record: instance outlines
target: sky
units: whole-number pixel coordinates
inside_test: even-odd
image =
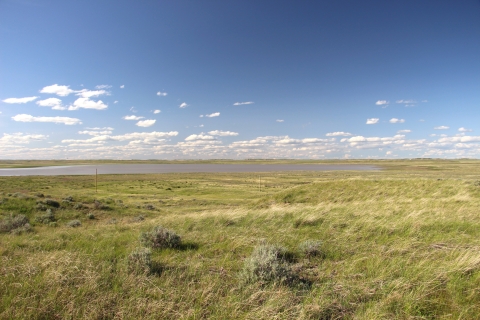
[[[0,159],[249,159],[253,158],[348,159],[441,158],[480,158],[480,0],[410,0],[394,1],[376,0],[296,1],[272,0],[146,1],[104,0],[61,1],[57,0],[0,0]]]

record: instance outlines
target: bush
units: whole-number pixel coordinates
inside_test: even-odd
[[[240,279],[244,284],[257,283],[264,285],[269,283],[288,284],[293,284],[297,278],[287,260],[287,251],[282,247],[266,244],[262,244],[254,249],[250,257],[245,260],[243,268],[240,274]]]
[[[323,255],[321,248],[322,246],[322,241],[316,240],[307,240],[299,244],[299,250],[307,257]]]
[[[160,226],[156,226],[152,231],[142,233],[140,237],[140,241],[144,246],[154,248],[178,248],[181,244],[181,238],[175,232]]]
[[[27,217],[23,215],[19,215],[15,216],[10,216],[5,218],[1,221],[0,222],[0,233],[13,232],[18,229],[21,229],[18,231],[28,231],[30,230],[30,226],[29,221]],[[26,230],[22,230],[22,228],[24,229]]]
[[[67,225],[69,227],[73,227],[73,228],[81,226],[81,222],[78,220],[72,220],[68,222]]]
[[[128,271],[130,273],[137,274],[150,274],[152,270],[151,253],[150,249],[144,248],[137,248],[129,255],[127,259]]]
[[[87,214],[87,218],[92,220],[95,219],[95,215],[94,214],[90,212],[90,213]]]
[[[45,214],[38,216],[35,219],[35,221],[41,223],[45,224],[49,224],[56,221],[56,219],[52,210],[51,209],[47,209]]]
[[[58,208],[60,207],[60,203],[57,201],[50,199],[46,199],[44,202],[45,204],[53,207]]]
[[[85,206],[81,203],[76,203],[73,208],[73,209],[78,210],[85,208],[83,207]]]

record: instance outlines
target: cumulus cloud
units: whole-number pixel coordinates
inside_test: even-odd
[[[470,129],[469,129],[462,127],[457,130],[460,132],[471,132],[474,130]]]
[[[36,104],[43,107],[50,107],[54,110],[66,110],[66,107],[62,106],[62,102],[60,99],[56,98],[48,98],[44,100],[37,101]]]
[[[33,134],[16,133],[10,134],[4,133],[2,138],[1,136],[0,140],[0,144],[28,144],[33,141],[40,141],[44,140],[49,137],[47,136],[49,135]]]
[[[388,105],[389,103],[389,101],[385,100],[379,100],[374,104],[381,106]]]
[[[149,127],[155,124],[156,120],[141,120],[143,121],[139,121],[135,124],[138,126],[143,127]]]
[[[25,114],[19,114],[11,118],[14,119],[12,120],[19,122],[50,122],[60,124],[71,125],[82,124],[81,120],[76,118],[64,117],[35,117],[31,115]]]
[[[157,92],[157,96],[167,96],[167,92],[163,92],[159,91]]]
[[[125,88],[125,85],[120,85],[120,87],[121,89]]]
[[[438,126],[433,128],[436,130],[446,130],[450,128],[447,126]]]
[[[93,136],[108,135],[112,133],[112,131],[110,130],[99,131],[93,130],[87,130],[83,131],[79,131],[78,133],[80,134],[84,134]]]
[[[161,113],[161,110],[157,110],[159,109],[153,111],[154,114],[158,114]]]
[[[114,103],[115,104],[116,104],[120,101],[115,100]]]
[[[39,97],[36,96],[31,96],[33,97],[15,98],[9,98],[2,100],[3,102],[11,104],[22,104],[33,101]]]
[[[398,134],[405,133],[409,133],[412,131],[408,129],[403,129],[405,130],[398,130],[397,132]]]
[[[180,108],[185,108],[189,106],[187,103],[184,102],[180,104],[179,107]]]
[[[254,102],[252,101],[249,101],[245,102],[237,102],[233,104],[234,106],[247,105],[254,104]]]
[[[224,131],[219,130],[216,130],[208,132],[209,135],[216,136],[236,136],[240,135],[236,132]]]
[[[205,140],[215,140],[215,138],[214,137],[209,135],[205,135],[202,133],[200,134],[193,134],[184,139],[186,140],[184,141],[188,141]]]
[[[346,132],[334,132],[330,133],[327,133],[326,136],[350,136],[353,134]]]
[[[391,123],[403,123],[406,121],[403,119],[393,118],[388,121]]]
[[[379,119],[380,118],[369,118],[368,120],[367,118],[366,124],[374,124],[378,123]]]
[[[55,94],[59,96],[67,96],[71,93],[72,93],[76,92],[68,87],[70,86],[62,85],[55,84],[53,85],[47,86],[41,89],[40,92],[41,93]]]
[[[216,117],[220,116],[220,113],[218,112],[217,112],[210,114],[204,116],[211,118],[214,117]]]
[[[82,108],[84,109],[88,109],[103,110],[108,108],[109,107],[100,100],[98,101],[94,101],[87,98],[77,98],[72,106],[69,106],[68,110],[78,110]]]
[[[95,88],[100,90],[104,89],[108,89],[112,87],[111,85],[97,85]]]
[[[111,127],[88,127],[85,129],[92,130],[109,130],[111,131],[115,129]]]
[[[277,122],[281,123],[285,121],[282,119],[277,119],[276,122]]]
[[[108,94],[110,93],[105,90],[91,90],[83,89],[79,91],[74,95],[80,96],[83,98],[87,98],[96,97],[102,95],[110,95]]]
[[[129,115],[130,116],[125,116],[121,119],[128,120],[139,120],[145,118],[141,116]]]

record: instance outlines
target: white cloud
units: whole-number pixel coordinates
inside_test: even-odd
[[[210,118],[215,117],[217,117],[221,115],[219,114],[221,113],[218,112],[214,113],[206,115],[205,116]]]
[[[75,91],[69,88],[69,86],[54,84],[55,85],[47,86],[45,87],[40,90],[40,93],[57,94],[55,95],[62,96],[67,96],[71,93],[74,93]]]
[[[457,130],[460,132],[471,132],[474,130],[470,129],[467,129],[463,127],[462,127]]]
[[[378,105],[382,105],[380,106],[384,105],[388,105],[389,103],[389,101],[385,100],[379,100],[374,104]]]
[[[101,131],[97,131],[91,130],[93,131],[81,131],[77,132],[80,134],[84,134],[93,136],[108,135],[112,133],[113,132],[109,130]]]
[[[159,109],[153,111],[154,114],[158,114],[161,113],[161,110],[157,110]]]
[[[0,144],[27,144],[33,141],[39,141],[44,140],[49,136],[47,135],[35,134],[31,135],[31,134],[27,135],[23,133],[17,133],[9,134],[5,133],[4,132],[3,137],[0,138]]]
[[[141,116],[129,115],[130,116],[125,116],[121,119],[128,120],[139,120],[145,118]]]
[[[201,118],[202,118],[205,116],[203,115],[198,116]]]
[[[393,118],[388,121],[391,123],[403,123],[406,121],[403,119]]]
[[[111,131],[115,129],[111,127],[88,127],[85,129],[92,130],[109,130]]]
[[[216,130],[208,132],[209,135],[216,136],[236,136],[240,135],[236,132],[224,131],[219,130]]]
[[[135,124],[138,126],[143,127],[149,127],[155,124],[156,120],[141,120],[143,121],[139,121]]]
[[[157,94],[157,96],[167,96],[167,92],[162,92],[158,91]]]
[[[394,153],[392,151],[388,151],[387,150],[386,155],[391,155]]]
[[[115,104],[116,104],[120,101],[115,100],[114,103]]]
[[[120,88],[123,88],[121,89],[125,88],[125,85],[121,85]]]
[[[180,104],[179,107],[180,108],[185,108],[189,106],[187,103],[184,102]]]
[[[326,136],[350,136],[353,134],[346,132],[334,132],[330,133],[327,133]]]
[[[4,100],[3,101],[3,102],[11,104],[21,104],[25,103],[30,102],[38,98],[37,96],[31,96],[33,97],[15,98],[8,98]]]
[[[62,102],[60,99],[56,98],[48,98],[44,100],[37,101],[36,104],[43,107],[52,107],[53,110],[66,110],[66,107],[62,106]]]
[[[369,118],[368,120],[367,118],[366,124],[374,124],[378,123],[379,119],[377,118]]]
[[[408,129],[403,129],[405,130],[398,130],[397,132],[398,134],[405,133],[409,133],[412,131]]]
[[[399,104],[414,104],[418,102],[414,100],[413,100],[397,100],[396,103]]]
[[[215,138],[214,137],[209,135],[205,135],[202,133],[200,134],[193,134],[184,139],[186,140],[184,141],[188,141],[205,140],[215,140]]]
[[[11,118],[14,119],[12,120],[19,122],[50,122],[59,124],[61,123],[67,125],[71,125],[82,124],[81,120],[76,118],[64,117],[35,117],[31,115],[25,114],[19,114]]]
[[[134,113],[138,112],[137,111],[135,107],[133,105],[129,110]]]
[[[159,132],[153,131],[155,132],[137,132],[114,136],[110,137],[114,140],[118,140],[120,141],[129,140],[152,139],[157,138],[170,137],[177,136],[178,132],[177,131],[165,132]]]
[[[433,128],[436,130],[446,130],[450,128],[447,126],[438,126]]]
[[[282,119],[277,119],[276,122],[277,122],[281,123],[285,121]]]
[[[254,102],[250,101],[246,101],[248,102],[237,102],[233,104],[234,106],[247,105],[254,104]]]
[[[107,94],[108,96],[109,94],[107,91],[103,90],[91,90],[83,89],[79,91],[77,91],[76,95],[85,98],[97,97],[98,96]]]
[[[111,85],[98,85],[94,88],[101,90],[102,89],[108,89],[112,87]]]
[[[75,100],[74,104],[67,109],[70,110],[77,110],[81,108],[88,109],[103,110],[108,108],[109,107],[100,100],[96,102],[87,98],[81,98]]]

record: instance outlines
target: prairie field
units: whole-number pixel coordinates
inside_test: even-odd
[[[96,188],[94,176],[0,177],[0,319],[361,319],[480,319],[480,160],[418,160],[374,161],[342,161],[342,163],[378,165],[380,171],[340,171],[245,173],[209,173],[130,175],[99,175]],[[61,161],[41,163],[13,161],[0,163],[0,167],[26,167],[40,165],[62,165]]]

